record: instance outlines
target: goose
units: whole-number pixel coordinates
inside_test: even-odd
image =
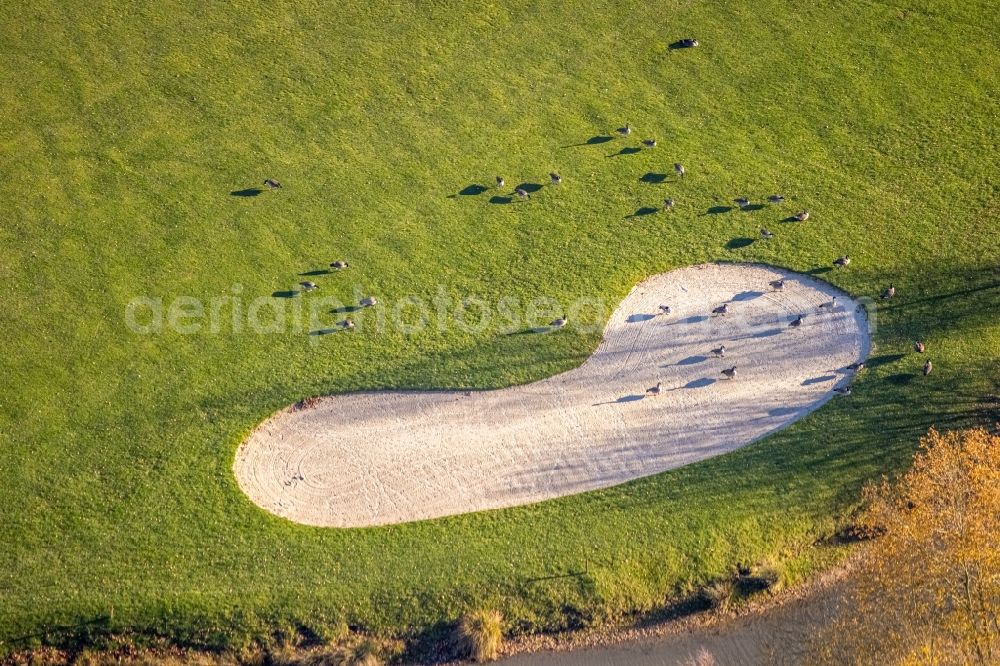
[[[864,362],[856,362],[846,366],[845,369],[857,372],[862,370],[865,366]]]
[[[498,189],[503,189],[505,185],[505,181],[503,177],[498,175],[495,179],[496,187]]]
[[[785,283],[784,279],[779,279],[770,282],[769,284],[774,290],[779,291],[783,290]]]
[[[658,382],[656,385],[647,389],[646,394],[650,396],[659,396],[662,392],[662,382]]]
[[[717,307],[712,310],[712,313],[715,314],[725,315],[728,311],[728,304],[724,304]]]
[[[672,309],[670,305],[661,304],[659,307],[660,314],[666,315],[672,313]]]
[[[776,204],[784,202],[785,197],[779,194],[774,194],[767,197],[770,203]]]
[[[841,395],[850,395],[853,389],[849,386],[843,386],[841,387],[836,387],[832,390],[837,393]]]
[[[355,328],[355,324],[352,320],[348,318],[341,321],[337,323],[337,327],[338,326],[343,329],[348,330]]]
[[[803,319],[804,315],[800,314],[793,320],[789,323],[789,327],[793,327],[797,328],[801,326]]]
[[[669,211],[673,209],[675,204],[674,200],[672,198],[668,198],[664,200],[664,210],[665,210]]]
[[[895,288],[893,284],[891,284],[882,292],[881,297],[883,299],[892,299],[895,294]]]
[[[274,179],[269,178],[262,182],[267,188],[273,190],[282,188],[281,183]]]
[[[377,304],[376,297],[370,296],[364,298],[359,301],[359,305],[362,307],[371,307]]]
[[[720,347],[711,350],[711,353],[718,357],[723,358],[725,355],[726,349],[725,345],[720,345]]]
[[[721,374],[725,375],[727,378],[731,380],[735,378],[737,374],[737,369],[735,365],[731,368],[721,370]]]
[[[921,341],[914,341],[914,351],[918,353],[925,353],[925,344]]]
[[[851,260],[849,255],[845,255],[836,259],[833,263],[836,266],[841,267],[845,267],[850,264]]]
[[[515,193],[519,198],[526,201],[530,197],[529,193],[524,189],[519,187],[515,189]]]
[[[763,239],[768,240],[774,237],[774,233],[765,228],[761,228],[760,234]]]
[[[750,205],[749,199],[744,197],[737,197],[734,201],[739,208],[744,209]]]
[[[564,317],[560,317],[551,322],[550,326],[555,329],[561,329],[567,325],[567,319]]]
[[[923,372],[924,376],[931,374],[933,367],[931,360],[927,360],[923,367]]]
[[[796,221],[803,222],[809,219],[810,214],[808,210],[804,210],[793,215]]]
[[[831,300],[827,302],[821,303],[818,307],[821,309],[828,309],[832,310],[835,308],[837,297],[833,296]]]
[[[681,40],[680,41],[680,46],[684,48],[691,48],[701,46],[698,40],[694,38],[686,38]]]
[[[657,143],[658,142],[654,139],[646,139],[642,141],[642,143],[645,147],[651,149],[656,147]]]
[[[309,292],[318,289],[318,285],[311,281],[304,281],[299,283],[301,287],[302,287],[304,291]]]
[[[623,137],[627,137],[632,133],[632,129],[628,123],[624,127],[617,128],[616,132]]]
[[[562,178],[559,174],[555,172],[551,172],[550,174],[551,183],[554,185],[558,185],[562,183]]]
[[[337,260],[329,264],[330,268],[337,271],[345,269],[349,267],[348,262],[343,260]]]
[[[674,163],[674,170],[679,176],[679,177],[683,178],[685,174],[685,170],[684,166],[680,163]]]

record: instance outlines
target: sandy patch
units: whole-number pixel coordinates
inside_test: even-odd
[[[725,453],[772,433],[818,408],[851,379],[844,366],[867,357],[869,346],[866,317],[845,293],[808,276],[756,265],[710,265],[688,267],[652,277],[636,286],[612,314],[598,350],[578,368],[532,384],[493,391],[455,392],[369,392],[330,396],[306,410],[282,410],[261,425],[239,448],[233,468],[240,486],[256,504],[277,515],[308,525],[346,527],[382,525],[518,505],[607,487]],[[720,371],[736,364],[738,377],[728,381]],[[646,397],[645,390],[661,381],[662,395]],[[781,277],[787,281],[782,292],[774,291],[768,283]],[[656,315],[661,302],[674,308],[670,315]],[[798,314],[806,315],[800,328],[787,326]],[[711,351],[724,343],[726,358],[715,358]],[[726,315],[711,315],[712,309],[728,302]],[[836,308],[819,308],[837,295]]]

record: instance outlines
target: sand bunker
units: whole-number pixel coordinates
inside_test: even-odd
[[[308,525],[346,527],[383,525],[524,504],[610,486],[715,456],[745,445],[791,423],[823,404],[851,379],[844,366],[867,357],[869,345],[866,320],[853,300],[830,285],[803,275],[752,265],[700,265],[657,275],[637,285],[611,316],[599,349],[581,367],[533,384],[492,391],[456,392],[369,392],[325,397],[308,410],[282,410],[260,426],[240,447],[233,467],[240,486],[254,502],[274,514]],[[737,365],[738,377],[728,381],[720,370]],[[768,283],[781,277],[787,281],[782,292],[774,291]],[[645,396],[646,388],[662,382],[662,395]],[[711,350],[724,343],[727,357],[716,359]],[[728,302],[728,314],[711,315],[713,308]],[[800,328],[787,325],[799,314],[806,315]],[[670,315],[657,315],[661,303],[672,306]],[[822,307],[836,296],[835,308]]]

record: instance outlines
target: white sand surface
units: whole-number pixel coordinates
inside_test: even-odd
[[[598,349],[581,367],[532,384],[491,391],[367,392],[326,397],[307,410],[284,409],[259,426],[238,449],[234,469],[240,486],[256,504],[279,516],[308,525],[346,527],[384,525],[525,504],[614,485],[715,456],[746,445],[797,420],[836,395],[832,388],[848,384],[852,376],[843,367],[868,356],[869,342],[866,317],[844,292],[808,276],[756,265],[711,264],[685,268],[652,277],[637,285],[611,316]],[[787,281],[784,290],[776,293],[767,283],[781,277]],[[789,328],[788,322],[800,313],[806,315],[801,328]],[[730,381],[719,372],[736,364],[738,376]],[[646,388],[662,382],[662,395],[645,396]],[[723,343],[727,348],[725,359],[715,358],[711,351]],[[727,315],[711,315],[712,308],[729,302]],[[661,302],[672,306],[672,315],[657,315]],[[838,296],[833,312],[818,306]]]

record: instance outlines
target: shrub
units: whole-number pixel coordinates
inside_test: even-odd
[[[502,617],[499,612],[481,610],[467,613],[459,620],[456,633],[456,642],[459,653],[478,662],[492,661],[498,657],[502,639]]]
[[[711,583],[705,586],[702,591],[702,597],[711,608],[725,610],[729,608],[735,600],[737,595],[737,591],[735,581],[728,579],[723,579]]]

